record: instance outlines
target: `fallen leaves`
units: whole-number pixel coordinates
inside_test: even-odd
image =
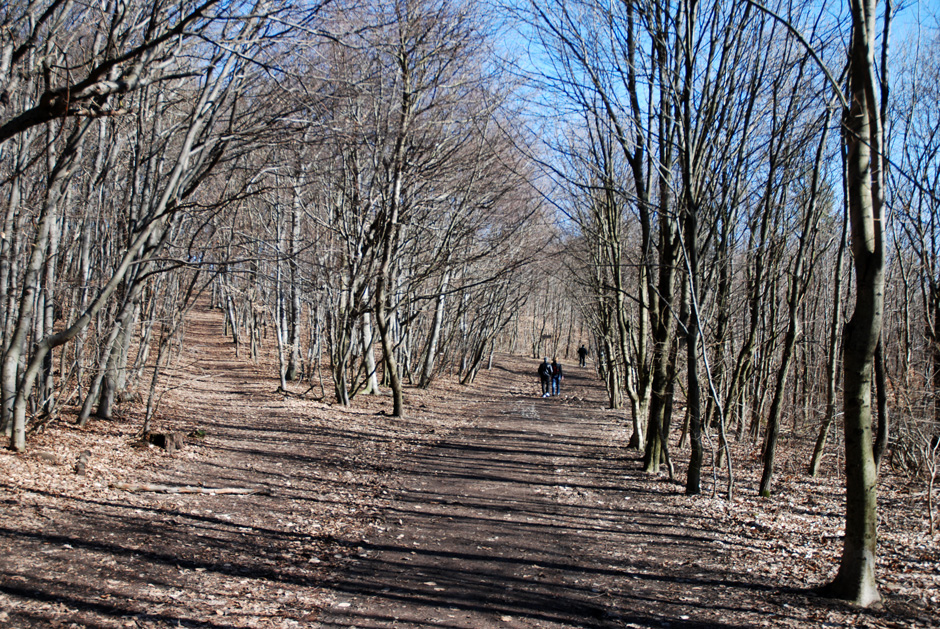
[[[51,423],[29,446],[51,457],[0,452],[0,514],[9,533],[0,539],[0,559],[5,581],[21,593],[0,592],[0,625],[29,626],[23,619],[42,618],[45,626],[161,626],[151,618],[164,614],[189,622],[244,627],[310,626],[318,609],[332,605],[326,574],[344,562],[367,558],[364,540],[379,536],[383,509],[395,492],[396,458],[477,420],[459,413],[465,389],[408,392],[426,407],[405,421],[376,413],[389,404],[383,397],[358,398],[349,410],[295,396],[276,396],[273,364],[236,361],[210,318],[193,323],[188,351],[219,376],[176,387],[162,404],[161,429],[206,432],[172,457],[160,449],[132,448],[142,409],[126,408],[123,422],[92,422],[85,430],[63,423]],[[603,523],[612,532],[663,538],[702,537],[710,550],[692,562],[680,558],[647,568],[669,573],[682,593],[670,601],[685,606],[677,619],[697,618],[684,611],[702,604],[695,583],[725,574],[728,581],[764,586],[770,591],[819,585],[831,577],[839,562],[843,521],[841,481],[836,474],[818,479],[782,474],[772,500],[756,497],[757,464],[745,455],[747,445],[735,444],[738,488],[734,501],[706,495],[687,498],[676,484],[635,472],[632,458],[593,461],[617,467],[618,484],[609,495],[578,483],[584,471],[566,461],[546,469],[549,482],[530,491],[560,504],[585,505],[597,510],[640,509],[662,517],[664,524],[648,534],[626,519]],[[906,618],[929,615],[940,602],[940,538],[926,539],[921,498],[887,470],[881,485],[879,580],[890,606],[911,606]],[[786,609],[787,618],[766,621],[773,625],[852,626],[858,614],[787,602],[772,609]],[[259,487],[279,495],[230,495],[210,490],[197,493],[140,493],[123,490],[136,483],[178,487]],[[781,452],[797,470],[807,453],[792,439]],[[629,558],[613,545],[603,565],[614,575]],[[619,595],[609,582],[590,582],[587,591],[616,602]],[[874,628],[903,622],[888,615],[866,614],[859,620]],[[612,451],[622,451],[627,432],[611,420]],[[76,476],[69,466],[84,451],[91,451],[85,476]],[[539,565],[530,565],[520,577],[539,582],[546,576]],[[672,454],[681,478],[685,454],[675,445]],[[450,583],[438,579],[423,584],[439,593]],[[647,571],[623,576],[625,584],[642,581]],[[500,622],[525,621],[519,616],[500,615]],[[679,521],[693,523],[683,530],[668,528]],[[494,535],[487,540],[495,547],[505,542]],[[90,612],[108,604],[109,612]],[[397,528],[391,537],[406,539]]]

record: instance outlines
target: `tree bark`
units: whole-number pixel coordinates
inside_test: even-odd
[[[301,344],[301,321],[302,317],[301,294],[301,284],[302,280],[299,262],[301,235],[301,209],[300,194],[295,183],[292,187],[293,200],[291,215],[291,226],[289,243],[288,262],[290,274],[290,314],[288,318],[289,334],[289,358],[285,376],[288,381],[293,381],[299,379],[302,362],[300,350]]]
[[[380,393],[378,381],[374,347],[374,334],[371,315],[369,312],[365,312],[362,317],[361,332],[361,339],[363,350],[363,357],[365,362],[366,376],[365,394],[376,395]]]
[[[890,421],[887,400],[887,378],[882,337],[875,348],[874,363],[877,406],[877,429],[873,449],[876,471],[880,469],[881,462],[886,451],[890,434]]]
[[[687,407],[691,451],[685,491],[687,495],[696,495],[701,493],[701,474],[703,459],[701,388],[699,380],[699,323],[697,302],[698,296],[698,265],[697,208],[693,206],[686,209],[685,226],[685,245],[687,253],[689,302],[689,309],[687,329],[687,366],[688,374]]]
[[[856,307],[845,331],[843,365],[845,382],[844,403],[846,518],[843,551],[839,569],[834,581],[823,589],[827,593],[865,607],[879,604],[880,598],[875,577],[877,542],[877,475],[872,444],[872,421],[871,398],[874,354],[881,335],[884,301],[884,225],[881,156],[882,145],[881,124],[877,103],[874,57],[876,0],[850,0],[853,23],[850,62],[850,106],[845,116],[844,135],[848,155],[847,184],[852,247],[856,279]]]

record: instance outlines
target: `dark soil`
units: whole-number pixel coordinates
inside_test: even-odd
[[[357,397],[349,410],[323,402],[321,386],[295,384],[289,394],[278,393],[273,364],[236,359],[217,312],[202,311],[194,315],[184,355],[173,369],[156,428],[189,433],[184,449],[174,454],[136,445],[142,409],[126,404],[125,416],[80,430],[62,420],[31,438],[27,455],[0,453],[0,627],[585,627],[936,626],[938,572],[935,541],[909,530],[909,545],[888,536],[885,557],[901,568],[885,568],[886,609],[867,612],[814,596],[806,588],[824,583],[834,572],[839,550],[839,478],[816,481],[782,471],[775,501],[754,499],[748,470],[741,470],[735,501],[713,496],[685,497],[680,485],[641,473],[638,454],[623,448],[630,433],[622,412],[605,410],[602,390],[591,368],[568,367],[561,397],[538,398],[534,361],[504,356],[470,388],[443,381],[431,391],[407,390],[409,419],[391,418],[389,397]],[[162,493],[124,490],[122,482],[258,490],[252,495]],[[910,504],[894,494],[898,505],[884,517],[913,526]],[[74,474],[73,463],[85,449],[91,452],[86,475]]]

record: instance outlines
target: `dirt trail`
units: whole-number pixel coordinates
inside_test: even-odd
[[[332,564],[350,552],[375,518],[384,470],[383,455],[409,428],[390,428],[369,409],[338,415],[326,404],[277,393],[272,366],[235,358],[231,342],[223,337],[220,313],[202,310],[192,315],[184,353],[172,370],[155,430],[206,431],[205,439],[188,438],[185,449],[171,456],[158,449],[134,448],[141,408],[111,422],[93,420],[85,431],[63,423],[33,438],[27,455],[0,454],[0,627],[308,627],[330,595],[321,587]],[[245,495],[134,493],[115,488],[116,482],[251,488],[261,493]],[[91,454],[87,476],[74,475],[70,463],[86,448]],[[60,464],[51,464],[38,453],[54,455]]]
[[[695,567],[696,559],[716,552],[715,537],[683,526],[683,519],[669,513],[637,478],[636,461],[625,460],[613,437],[610,416],[557,398],[510,397],[507,390],[493,392],[496,401],[465,409],[475,424],[402,461],[403,472],[388,516],[389,534],[367,547],[333,586],[338,595],[320,627],[619,627],[628,626],[717,627],[750,627],[783,611],[732,600],[747,589],[753,599],[763,588]],[[586,370],[569,369],[565,385],[582,390],[592,388]],[[505,371],[496,381],[520,385],[519,375]]]
[[[442,382],[431,391],[408,390],[408,420],[388,417],[389,397],[357,398],[355,408],[345,409],[302,396],[305,384],[289,395],[277,393],[273,365],[236,359],[216,311],[195,312],[184,354],[173,372],[157,426],[160,430],[206,430],[205,440],[192,439],[174,456],[130,446],[139,427],[139,408],[111,423],[95,421],[84,431],[61,423],[34,437],[27,456],[0,453],[0,627],[323,627],[738,627],[805,625],[808,618],[826,618],[819,602],[779,587],[774,574],[754,570],[734,557],[755,556],[746,536],[729,537],[720,501],[684,497],[676,486],[640,473],[637,455],[622,448],[627,433],[622,414],[604,410],[603,392],[591,369],[568,368],[562,397],[538,398],[533,361],[504,356],[470,388]],[[114,488],[118,481],[255,488],[263,493],[248,496],[133,493]],[[54,465],[36,453],[45,450],[68,462],[87,448],[92,454],[87,476],[76,476],[67,464]]]

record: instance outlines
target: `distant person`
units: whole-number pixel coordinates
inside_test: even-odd
[[[550,394],[550,387],[553,374],[552,365],[548,362],[548,358],[546,356],[543,361],[539,366],[537,372],[541,381],[542,397],[548,397]]]
[[[586,358],[588,354],[587,348],[586,348],[583,343],[577,351],[579,359],[579,367],[586,367]]]
[[[562,366],[557,362],[557,358],[554,358],[551,366],[552,371],[551,384],[551,395],[555,396],[559,395],[561,382],[563,378]]]

